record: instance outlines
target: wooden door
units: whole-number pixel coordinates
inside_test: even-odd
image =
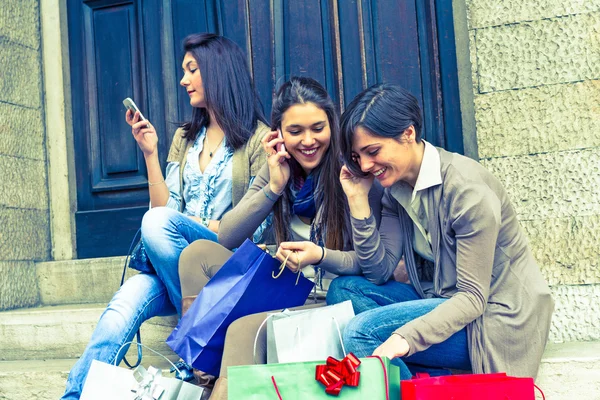
[[[181,42],[186,35],[196,32],[214,32],[229,37],[244,49],[267,116],[270,112],[273,90],[292,75],[309,75],[324,84],[341,109],[360,91],[377,82],[400,83],[419,99],[425,114],[424,137],[433,144],[462,153],[462,145],[451,7],[451,0],[135,0],[128,1],[104,0],[87,1],[68,0],[68,13],[77,195],[76,228],[78,258],[125,254],[148,206],[148,193],[144,160],[131,135],[129,126],[125,123],[122,99],[131,96],[157,129],[163,166],[176,125],[192,116],[188,96],[178,84],[181,74]]]

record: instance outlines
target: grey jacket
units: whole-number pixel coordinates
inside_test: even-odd
[[[466,326],[472,367],[475,373],[505,372],[517,376],[536,376],[548,336],[554,304],[551,293],[529,248],[527,240],[504,188],[496,178],[478,163],[463,156],[438,149],[440,154],[442,184],[428,189],[427,198],[430,215],[428,229],[431,235],[435,263],[417,263],[413,251],[413,222],[395,198],[396,186],[386,189],[382,203],[382,220],[379,232],[372,218],[352,221],[358,265],[370,271],[368,278],[379,285],[389,279],[400,258],[404,254],[408,273],[412,283],[423,298],[441,297],[450,299],[427,314],[397,329],[396,332],[408,341],[411,355],[443,341]]]

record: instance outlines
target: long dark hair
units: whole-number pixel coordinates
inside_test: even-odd
[[[347,209],[339,177],[341,166],[339,158],[339,118],[334,104],[324,87],[314,79],[306,77],[293,77],[280,87],[273,100],[271,119],[271,127],[273,131],[281,128],[281,122],[284,114],[292,105],[311,103],[324,111],[327,116],[331,134],[330,144],[321,162],[312,172],[318,183],[315,195],[316,206],[320,220],[314,222],[320,225],[321,230],[326,235],[323,241],[326,248],[343,250]],[[289,185],[294,181],[294,174],[301,173],[302,169],[294,158],[287,160],[290,164],[291,175],[283,195],[278,200],[274,206],[274,224],[277,244],[290,239]]]
[[[421,139],[422,123],[422,114],[417,99],[405,89],[398,85],[388,84],[378,84],[368,88],[355,97],[342,115],[340,131],[341,135],[340,146],[343,159],[350,171],[357,176],[366,176],[352,156],[352,144],[355,131],[357,127],[362,127],[375,136],[399,139],[405,130],[412,126],[415,130],[415,138],[418,143]]]
[[[187,36],[183,42],[183,51],[192,55],[198,64],[205,96],[206,108],[193,108],[192,120],[182,125],[186,132],[185,137],[189,140],[195,140],[201,128],[208,125],[210,121],[210,111],[225,134],[226,144],[233,149],[239,149],[248,141],[256,129],[258,120],[266,124],[261,103],[255,90],[243,52],[234,42],[222,36],[209,33],[198,33]]]

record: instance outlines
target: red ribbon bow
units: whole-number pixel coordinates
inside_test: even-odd
[[[354,354],[350,353],[341,361],[329,356],[325,365],[316,365],[316,380],[323,384],[326,387],[325,392],[331,395],[338,396],[342,388],[345,384],[354,387],[358,386],[360,377],[360,373],[357,369],[361,362]]]

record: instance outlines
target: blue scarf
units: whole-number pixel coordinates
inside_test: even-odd
[[[299,179],[295,180],[291,186],[292,195],[293,201],[292,206],[294,214],[300,216],[312,219],[316,216],[316,207],[314,195],[315,195],[315,180],[312,174],[309,174],[305,180]]]

